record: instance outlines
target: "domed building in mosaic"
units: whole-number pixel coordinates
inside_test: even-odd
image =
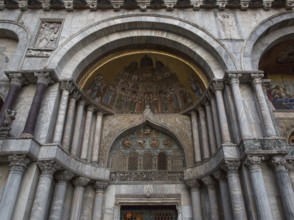
[[[248,220],[294,220],[294,25],[293,0],[71,0],[0,0],[0,220]]]

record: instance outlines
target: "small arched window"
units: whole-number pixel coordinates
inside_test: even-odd
[[[158,163],[157,161],[158,166],[158,170],[167,170],[167,156],[164,152],[160,152],[158,155]]]
[[[136,152],[132,152],[129,154],[128,163],[128,170],[138,170],[138,153]]]

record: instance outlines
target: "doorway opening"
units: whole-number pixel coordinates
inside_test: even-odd
[[[177,218],[177,210],[175,205],[157,206],[150,206],[147,205],[143,206],[121,206],[121,212],[120,220],[176,220]]]

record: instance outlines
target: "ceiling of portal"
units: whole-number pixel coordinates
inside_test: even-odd
[[[197,101],[209,83],[202,71],[193,63],[173,54],[154,50],[134,50],[118,52],[104,58],[96,63],[83,74],[79,81],[79,85],[83,92],[95,102],[116,113],[142,113],[148,104],[154,113],[176,113],[181,112],[190,107]]]

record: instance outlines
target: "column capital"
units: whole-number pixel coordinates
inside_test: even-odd
[[[72,180],[72,182],[74,186],[80,186],[85,187],[91,180],[91,179],[84,177],[80,177],[82,176],[78,177],[77,177]]]
[[[53,160],[49,161],[38,161],[37,163],[42,172],[41,176],[42,175],[51,176],[53,176],[53,175],[57,170],[61,169],[61,165]]]
[[[24,172],[24,170],[28,167],[31,162],[31,160],[25,155],[12,155],[8,157],[10,170],[13,171],[19,171]]]
[[[240,161],[225,161],[222,167],[227,173],[238,173],[239,168],[241,163]]]
[[[77,90],[75,89],[74,88],[72,97],[76,100],[77,100],[81,97],[81,93]]]
[[[218,170],[218,171],[213,174],[213,175],[219,182],[223,182],[227,181],[226,173],[222,170]]]
[[[201,187],[201,183],[196,179],[190,179],[192,180],[188,180],[187,179],[186,184],[191,190],[195,189],[199,189]]]
[[[285,165],[289,172],[294,172],[294,160],[287,160],[286,163],[286,165]]]
[[[109,184],[108,182],[104,181],[95,181],[93,185],[97,193],[98,192],[104,192]]]
[[[101,116],[102,117],[103,116],[103,112],[102,112],[98,110],[97,112],[97,116]]]
[[[196,108],[198,112],[204,112],[204,108],[201,104],[196,107]]]
[[[216,184],[215,180],[210,176],[207,176],[201,179],[203,183],[207,186],[208,189],[214,189]]]
[[[252,83],[254,85],[258,84],[262,84],[262,79],[264,76],[263,72],[262,71],[259,71],[251,73]]]
[[[75,174],[67,170],[63,170],[61,171],[57,171],[54,176],[57,181],[64,181],[66,182],[70,180],[74,177]]]
[[[222,79],[213,79],[212,83],[211,84],[211,88],[215,91],[222,91],[224,88],[224,84]]]
[[[272,166],[276,169],[285,169],[285,167],[286,163],[287,163],[285,158],[281,156],[274,156],[272,157],[270,162]]]
[[[89,111],[93,112],[95,108],[96,107],[91,104],[90,103],[87,107],[87,111]]]
[[[231,72],[227,74],[229,80],[229,84],[231,85],[235,85],[239,84],[239,78],[243,75],[239,73],[231,73]]]
[[[245,165],[251,170],[261,169],[260,168],[260,164],[262,161],[263,159],[264,161],[264,157],[259,155],[248,155],[245,161]]]
[[[52,81],[51,76],[50,78],[50,73],[48,72],[35,72],[34,75],[35,76],[37,77],[37,83],[39,83],[47,85],[51,83]]]
[[[73,81],[67,80],[65,81],[61,81],[60,84],[60,89],[61,91],[63,90],[67,90],[70,94],[74,89],[75,87],[73,83],[71,82]]]
[[[8,77],[10,80],[12,85],[22,86],[25,82],[25,78],[23,77],[22,73],[10,73],[9,72]]]

